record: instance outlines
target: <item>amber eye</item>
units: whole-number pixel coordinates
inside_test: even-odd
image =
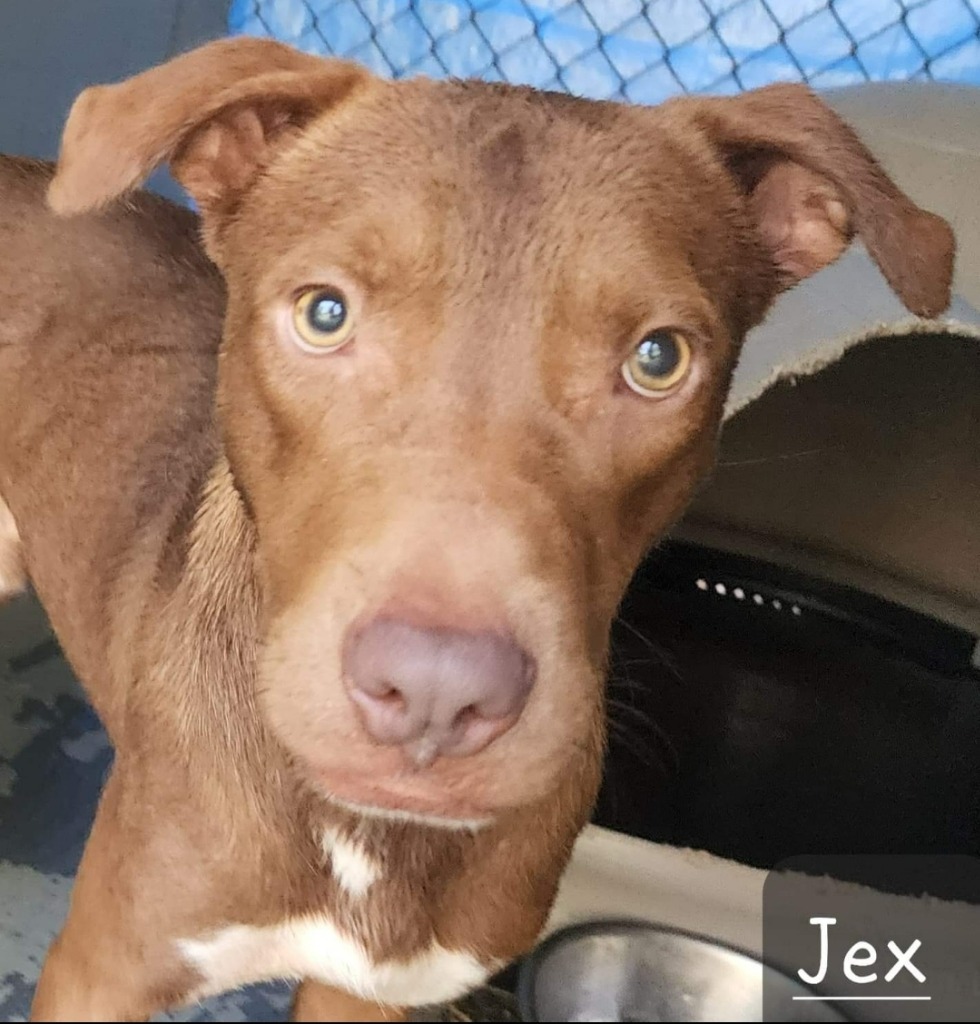
[[[632,390],[644,396],[657,395],[669,391],[682,381],[689,369],[691,360],[691,351],[689,343],[683,335],[673,330],[663,329],[652,332],[645,336],[622,365],[622,375]]]
[[[293,325],[302,345],[318,351],[333,351],[345,344],[351,336],[353,324],[345,298],[338,290],[323,288],[310,288],[301,293],[294,303],[292,313]]]

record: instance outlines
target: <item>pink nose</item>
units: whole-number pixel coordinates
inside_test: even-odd
[[[517,722],[533,684],[536,669],[532,658],[510,637],[490,632],[468,632],[445,628],[423,628],[395,619],[377,618],[351,635],[344,649],[344,675],[350,695],[370,736],[382,744],[402,747],[410,759],[419,766],[428,765],[439,756],[468,756],[478,752]]]

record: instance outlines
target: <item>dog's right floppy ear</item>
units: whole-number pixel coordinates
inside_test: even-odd
[[[56,174],[47,192],[50,206],[61,215],[96,209],[141,183],[159,164],[170,161],[173,173],[206,214],[228,208],[268,161],[287,133],[341,102],[370,80],[371,74],[356,64],[312,56],[272,40],[241,38],[210,43],[118,84],[90,87],[79,95],[66,123]]]

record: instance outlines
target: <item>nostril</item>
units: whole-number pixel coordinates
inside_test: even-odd
[[[453,729],[458,730],[465,730],[467,726],[481,716],[479,711],[476,705],[470,704],[461,709],[454,718],[452,724]]]
[[[352,680],[349,685],[349,693],[368,730],[378,741],[388,744],[396,744],[412,738],[417,729],[417,708],[413,708],[411,700],[402,689],[380,678],[367,677]]]
[[[383,684],[375,695],[369,694],[378,704],[393,712],[405,711],[406,707],[406,699],[403,693],[396,686],[389,684]]]

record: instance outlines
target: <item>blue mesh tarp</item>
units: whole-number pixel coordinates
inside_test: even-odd
[[[228,19],[231,32],[276,37],[310,51],[355,58],[381,74],[398,76],[418,73],[502,79],[599,98],[622,98],[650,104],[682,91],[732,92],[778,80],[806,80],[819,87],[871,80],[930,78],[980,84],[980,0],[655,0],[646,4],[633,0],[468,0],[234,0]]]

